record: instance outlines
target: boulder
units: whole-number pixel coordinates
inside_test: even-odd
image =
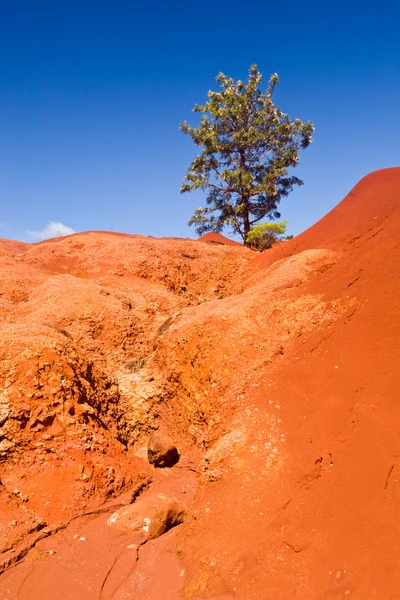
[[[179,459],[179,453],[174,442],[171,437],[164,433],[157,431],[150,436],[148,444],[147,454],[149,463],[159,468],[170,467],[177,463]]]
[[[147,540],[156,538],[183,522],[185,515],[185,505],[174,498],[168,497],[162,494],[156,495],[149,495],[133,504],[120,509],[108,519],[108,525],[114,528],[124,531],[129,531],[136,534],[138,537],[137,543],[142,543]]]

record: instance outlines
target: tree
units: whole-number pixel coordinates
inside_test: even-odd
[[[271,248],[274,244],[281,240],[286,240],[291,238],[292,236],[284,237],[287,227],[287,220],[278,222],[260,223],[254,225],[251,229],[246,238],[246,242],[249,247],[261,251]]]
[[[192,111],[202,113],[199,126],[193,128],[185,122],[180,125],[180,129],[191,137],[196,145],[201,148],[200,154],[194,158],[186,174],[180,189],[181,193],[199,189],[207,191],[206,208],[197,208],[188,225],[196,225],[196,231],[200,235],[208,231],[221,231],[229,225],[235,233],[239,234],[247,246],[247,237],[253,225],[265,218],[280,218],[277,208],[281,199],[289,194],[295,185],[303,185],[302,181],[288,173],[289,168],[297,166],[299,159],[299,149],[305,149],[311,142],[314,129],[312,122],[303,123],[300,119],[292,119],[273,104],[272,96],[279,79],[277,73],[271,76],[265,93],[260,90],[262,76],[256,65],[251,65],[247,84],[227,77],[222,72],[215,78],[221,88],[220,92],[208,91],[208,101],[203,105],[196,105]]]

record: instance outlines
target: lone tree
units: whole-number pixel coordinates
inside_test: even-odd
[[[287,196],[294,186],[304,184],[299,178],[288,174],[288,168],[298,166],[300,148],[304,149],[312,142],[313,125],[310,121],[305,123],[298,119],[293,120],[274,105],[272,98],[275,87],[279,82],[277,73],[271,76],[265,93],[260,90],[262,76],[256,65],[251,65],[247,83],[235,81],[221,73],[215,78],[221,88],[220,92],[208,91],[208,101],[203,105],[196,105],[192,111],[202,113],[199,128],[192,127],[185,122],[179,126],[183,132],[190,135],[196,145],[201,148],[200,154],[194,158],[186,174],[180,189],[181,193],[199,189],[209,192],[206,199],[207,207],[196,209],[188,225],[196,225],[196,230],[199,235],[209,231],[221,232],[227,225],[243,238],[245,246],[249,244],[248,235],[255,223],[265,218],[273,219],[281,217],[277,207],[282,197]]]

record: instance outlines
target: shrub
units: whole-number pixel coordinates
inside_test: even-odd
[[[246,238],[246,245],[256,250],[263,251],[269,249],[280,240],[289,239],[284,237],[287,227],[287,220],[276,222],[277,223],[272,222],[257,224],[252,227]]]

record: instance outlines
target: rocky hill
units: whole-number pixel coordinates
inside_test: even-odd
[[[398,557],[400,552],[399,405],[400,326],[397,317],[400,294],[400,167],[372,173],[362,180],[336,208],[303,234],[259,255],[217,234],[197,240],[159,239],[100,232],[77,234],[36,244],[0,240],[0,599],[121,600],[128,597],[155,600],[189,598],[289,600],[364,598],[394,600],[399,597]],[[176,454],[168,467],[155,461],[169,446]]]

